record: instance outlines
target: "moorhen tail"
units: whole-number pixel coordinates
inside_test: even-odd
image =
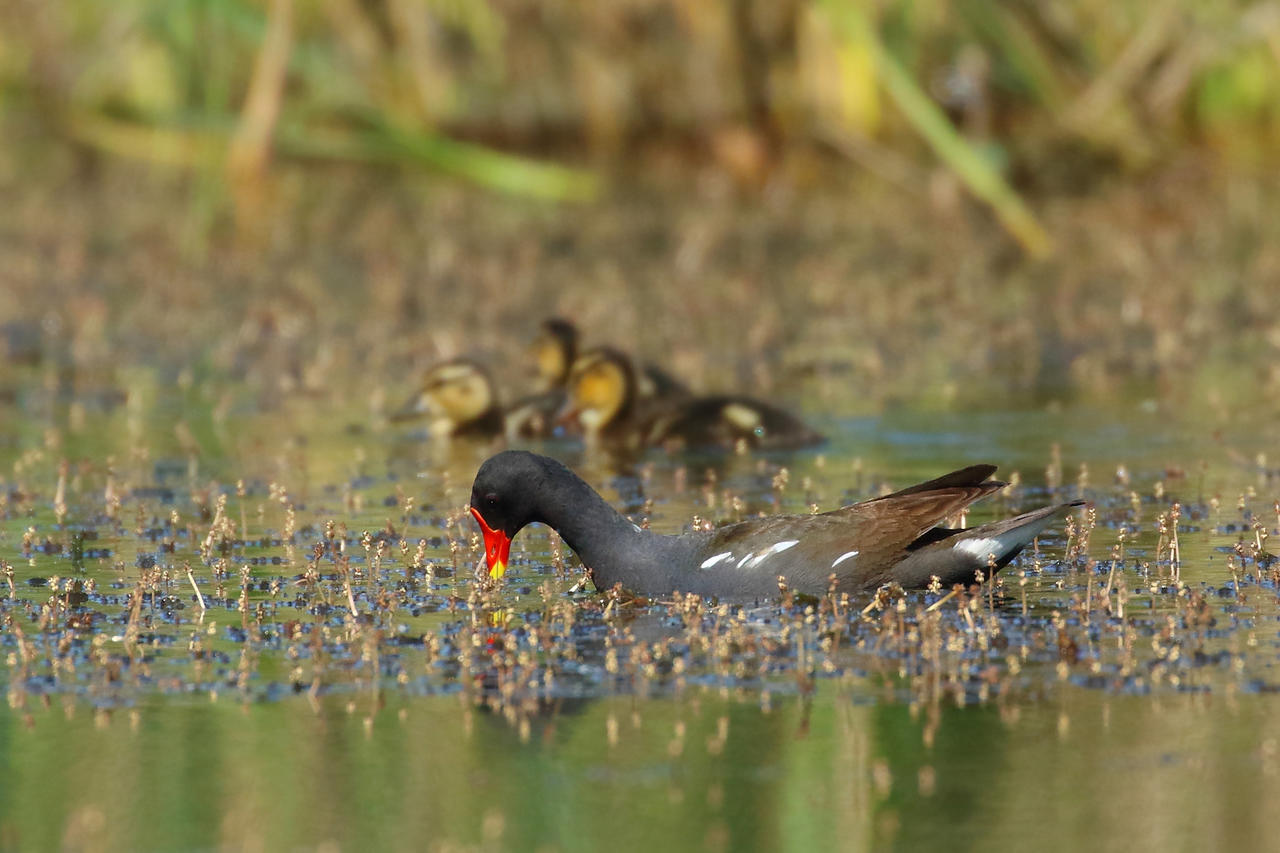
[[[966,529],[939,528],[940,521],[1006,485],[989,479],[995,466],[977,464],[891,494],[816,515],[791,515],[745,520],[712,530],[663,535],[638,527],[617,512],[583,480],[556,460],[524,451],[506,451],[489,458],[476,473],[469,510],[481,526],[490,575],[499,578],[505,571],[512,538],[528,523],[539,522],[554,528],[592,571],[599,590],[619,583],[632,592],[652,596],[678,591],[738,600],[777,596],[781,575],[791,590],[814,595],[824,594],[834,573],[837,591],[859,592],[893,581],[907,587],[924,587],[936,576],[944,586],[975,581],[976,572],[1004,566],[1057,516],[1083,501],[1043,508],[1013,518]]]

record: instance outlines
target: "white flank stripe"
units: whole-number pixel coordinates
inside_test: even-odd
[[[727,559],[732,560],[732,552],[722,552],[703,561],[701,564],[701,569],[708,569]]]
[[[851,550],[841,555],[833,561],[831,568],[834,568],[843,562],[859,554],[859,550]]]
[[[773,554],[782,552],[798,544],[798,540],[784,540],[760,550],[750,557],[745,566],[748,569],[753,568],[758,565],[765,559]],[[742,562],[738,566],[742,568]]]
[[[970,554],[980,561],[985,561],[993,557],[998,560],[1005,555],[1007,545],[998,538],[979,537],[957,541],[953,547],[955,550]]]

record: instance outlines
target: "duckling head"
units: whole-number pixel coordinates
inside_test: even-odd
[[[630,412],[635,392],[634,376],[629,361],[620,352],[607,348],[596,348],[585,353],[574,361],[568,380],[568,402],[566,414],[575,418],[588,435],[597,435],[622,422]]]
[[[432,436],[449,436],[491,415],[496,409],[496,397],[492,383],[487,374],[478,364],[464,360],[454,360],[431,367],[424,376],[419,390],[392,419],[399,421],[421,415],[429,418],[429,428]]]
[[[568,321],[556,317],[542,322],[539,334],[530,346],[529,354],[536,373],[536,381],[540,390],[563,387],[567,380],[576,355],[578,335],[576,327]]]

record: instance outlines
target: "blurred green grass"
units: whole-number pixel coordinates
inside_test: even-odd
[[[1274,158],[1280,139],[1280,4],[1192,0],[1152,5],[1135,0],[1046,3],[919,0],[723,0],[696,4],[651,0],[586,5],[558,0],[146,0],[41,2],[17,0],[0,9],[0,119],[37,119],[42,132],[89,151],[166,163],[200,171],[251,222],[277,159],[290,158],[425,168],[507,193],[549,199],[590,200],[614,179],[633,180],[636,149],[663,142],[694,164],[712,163],[745,187],[761,186],[809,155],[850,157],[858,166],[900,181],[894,162],[938,162],[992,211],[1029,254],[1046,254],[1051,240],[1025,202],[1029,188],[1086,185],[1100,169],[1142,170],[1176,158],[1183,149],[1207,147],[1252,161]]]

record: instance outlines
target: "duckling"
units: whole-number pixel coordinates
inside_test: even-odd
[[[565,406],[566,394],[565,386],[577,351],[578,333],[574,324],[559,318],[551,318],[541,323],[540,332],[529,347],[528,355],[534,367],[535,374],[533,382],[536,391],[515,401],[505,413],[505,430],[508,437],[536,438],[551,435],[556,428],[556,415]]]
[[[423,416],[428,417],[428,431],[434,438],[446,438],[456,436],[495,436],[503,433],[503,416],[498,404],[493,384],[487,372],[476,363],[466,359],[454,359],[433,366],[425,373],[418,392],[399,410],[390,417],[394,421],[404,421]]]
[[[736,395],[710,395],[689,400],[660,413],[648,426],[647,443],[672,451],[701,447],[718,447],[735,450],[740,444],[759,449],[793,449],[821,444],[826,439],[798,418],[776,407],[748,397]]]
[[[575,326],[569,321],[559,318],[550,318],[541,323],[540,332],[528,349],[536,370],[536,388],[540,391],[564,388],[577,352],[579,335]]]
[[[507,437],[537,438],[551,435],[561,423],[556,419],[567,403],[567,384],[578,353],[579,333],[572,323],[559,317],[543,321],[539,334],[529,348],[529,357],[535,368],[534,385],[537,391],[516,401],[505,413]],[[689,396],[687,387],[657,366],[646,363],[633,370],[636,399],[646,402],[657,400],[668,401]],[[630,360],[619,356],[630,365]]]
[[[642,405],[637,399],[637,384],[631,363],[620,351],[607,347],[599,347],[586,352],[573,363],[567,386],[567,404],[560,419],[576,422],[590,440],[608,439],[612,440],[637,439],[642,435],[642,425],[648,414],[640,411]]]
[[[692,396],[688,387],[665,371],[651,363],[646,362],[641,364],[636,377],[636,395],[639,400],[658,402],[670,402]]]
[[[825,439],[794,416],[763,402],[741,395],[716,395],[681,398],[665,402],[654,400],[644,401],[638,397],[636,377],[627,358],[614,349],[601,348],[584,353],[574,364],[568,385],[569,403],[565,415],[576,418],[589,440],[601,440],[639,446],[660,446],[670,450],[705,447],[732,449],[744,443],[749,447],[768,449],[796,448],[819,443]]]

